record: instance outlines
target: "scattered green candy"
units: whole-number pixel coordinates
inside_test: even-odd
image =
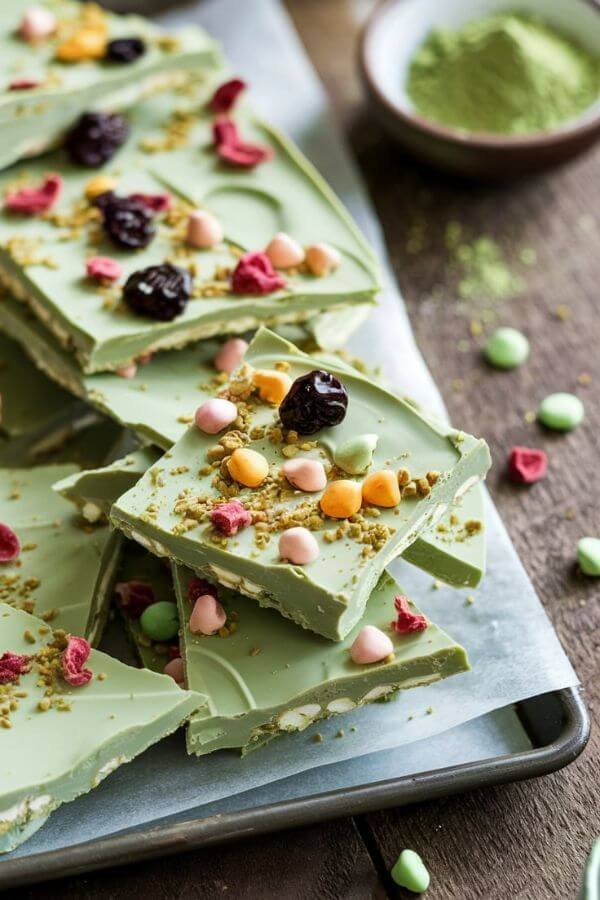
[[[523,364],[529,356],[530,348],[528,340],[522,333],[515,329],[507,327],[500,327],[488,339],[484,351],[487,361],[495,367],[505,369],[513,369]]]
[[[584,407],[582,401],[576,396],[572,394],[559,392],[548,396],[543,400],[538,410],[537,416],[539,421],[548,428],[560,431],[570,431],[582,423],[584,416]]]
[[[167,641],[171,640],[177,636],[179,629],[179,622],[177,606],[175,603],[166,601],[159,601],[147,607],[142,614],[140,618],[140,625],[145,635],[152,640],[157,641]]]
[[[346,473],[355,475],[362,474],[371,465],[373,454],[378,442],[378,436],[375,434],[363,434],[346,441],[335,450],[334,457],[335,464]]]
[[[578,559],[580,567],[583,573],[589,576],[600,576],[600,539],[592,537],[585,537],[579,540],[577,547]]]
[[[408,849],[403,850],[391,871],[391,875],[393,880],[398,886],[406,888],[415,893],[422,893],[428,889],[430,882],[430,875],[421,858],[415,851]]]

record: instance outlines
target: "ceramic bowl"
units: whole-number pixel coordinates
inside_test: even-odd
[[[537,14],[543,20],[574,39],[600,57],[600,7],[590,0],[500,0],[389,0],[374,11],[364,30],[360,46],[360,67],[366,89],[383,124],[410,152],[434,166],[465,176],[477,178],[508,178],[542,169],[560,163],[590,147],[600,135],[600,99],[577,118],[552,131],[512,136],[483,133],[465,133],[423,118],[415,113],[406,91],[407,77],[412,56],[433,28],[456,30],[469,21],[502,11],[515,11]]]

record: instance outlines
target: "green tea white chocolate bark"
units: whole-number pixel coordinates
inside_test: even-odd
[[[118,109],[130,106],[150,93],[182,83],[191,73],[213,68],[220,60],[218,48],[213,40],[199,28],[191,27],[168,36],[146,19],[136,16],[116,16],[70,0],[11,0],[0,5],[0,169],[20,159],[41,153],[57,145],[66,131],[81,113],[93,109]],[[107,43],[118,38],[134,38],[143,40],[145,52],[132,62],[120,63],[101,57],[97,59],[76,58],[76,45],[72,60],[62,60],[60,49],[70,37],[84,28]],[[52,33],[35,40],[27,40],[19,31],[24,17],[33,6],[43,7],[55,18],[56,28]],[[30,81],[31,86],[18,88],[12,85]]]
[[[213,145],[213,115],[207,109],[207,87],[202,85],[194,96],[167,94],[151,97],[129,112],[130,137],[102,171],[103,176],[113,177],[117,196],[170,194],[171,208],[155,215],[156,234],[145,248],[129,251],[116,246],[101,225],[102,214],[89,197],[90,170],[69,163],[62,151],[27,164],[27,169],[16,167],[0,178],[0,194],[25,183],[38,185],[50,170],[60,173],[65,186],[54,208],[42,217],[20,216],[5,210],[0,216],[0,277],[19,299],[24,300],[65,347],[72,349],[81,367],[87,372],[114,370],[151,351],[175,348],[219,334],[241,333],[259,325],[307,321],[318,312],[373,302],[378,286],[373,254],[342,205],[314,169],[289,140],[253,117],[241,103],[234,113],[245,139],[269,147],[274,157],[251,169],[230,168],[220,161]],[[276,232],[286,230],[302,245],[326,242],[342,256],[338,267],[319,278],[304,268],[287,271],[283,288],[259,295],[233,285],[232,273],[243,251],[262,251]],[[149,266],[162,265],[168,260],[191,273],[191,298],[183,311],[167,322],[133,311],[123,300],[123,285],[129,276]],[[186,225],[190,213],[199,206],[218,218],[225,239],[211,249],[197,250],[187,242]],[[122,267],[122,277],[109,288],[86,277],[86,260],[91,256],[110,257]]]
[[[235,629],[225,636],[192,634],[188,622],[192,607],[188,599],[188,585],[193,576],[188,570],[174,566],[174,576],[182,626],[182,647],[187,686],[206,694],[208,704],[190,719],[187,732],[188,751],[200,755],[224,748],[240,748],[246,753],[273,737],[304,729],[313,722],[349,711],[368,703],[389,698],[398,691],[435,682],[469,669],[465,650],[434,624],[415,634],[397,634],[389,627],[394,615],[394,599],[401,591],[394,579],[384,572],[368,601],[363,617],[342,642],[334,643],[296,626],[271,610],[261,609],[250,599],[232,591],[220,590],[219,596]],[[393,655],[379,663],[360,665],[352,661],[349,650],[358,632],[368,624],[389,634],[393,643]]]
[[[41,619],[0,603],[0,639],[2,652],[29,657],[30,671],[0,686],[5,727],[0,728],[1,767],[0,774],[0,834],[27,827],[37,819],[46,816],[63,803],[91,790],[113,771],[177,728],[206,701],[200,694],[181,690],[169,677],[127,666],[106,654],[92,650],[84,666],[93,673],[89,683],[73,686],[64,679],[62,657],[65,640],[64,632],[52,632]]]
[[[0,469],[0,521],[11,527],[19,539],[21,551],[17,559],[0,565],[0,600],[14,608],[26,610],[58,627],[86,637],[95,645],[100,639],[108,610],[121,544],[120,536],[105,526],[90,529],[75,515],[71,504],[51,490],[54,483],[77,470],[74,465],[53,465],[29,469]]]
[[[244,365],[225,388],[226,396],[238,398],[238,419],[234,428],[214,437],[194,427],[113,506],[112,517],[117,527],[159,556],[166,556],[224,585],[253,597],[262,605],[272,606],[304,627],[337,641],[342,639],[362,617],[366,602],[385,566],[442,517],[454,500],[483,478],[491,462],[486,443],[449,427],[431,425],[414,407],[347,369],[328,366],[328,373],[343,382],[349,398],[347,413],[341,424],[310,435],[310,440],[281,428],[276,407],[258,399],[252,382],[255,370],[285,371],[291,382],[315,369],[315,361],[272,333],[262,329],[252,342]],[[349,518],[332,518],[321,508],[326,493],[343,481],[359,494],[364,488],[364,476],[343,477],[333,461],[342,445],[362,435],[378,437],[368,472],[405,470],[413,485],[427,481],[420,496],[416,490],[392,508],[373,509],[369,504]],[[281,466],[290,458],[307,458],[322,462],[327,468],[327,490],[309,494],[294,490],[281,475]],[[293,565],[281,560],[277,543],[285,530],[299,525],[310,530],[318,548],[318,558],[305,565]],[[268,465],[268,475],[260,487],[245,488],[228,476],[226,466],[239,447],[259,455]],[[217,532],[211,523],[212,508],[231,498],[241,501],[254,520],[231,538]]]
[[[179,350],[158,354],[146,365],[140,366],[133,377],[123,378],[111,373],[83,374],[72,355],[62,348],[42,324],[11,296],[0,291],[0,327],[16,341],[46,375],[78,397],[84,399],[94,407],[137,433],[141,440],[156,444],[166,450],[182,436],[190,423],[194,409],[215,391],[213,360],[221,344],[216,340],[205,340]],[[348,328],[353,326],[352,310],[339,310],[326,316],[337,323],[335,333],[344,342],[348,336]],[[314,321],[315,334],[321,334],[318,323],[319,315]]]
[[[45,823],[48,817],[47,815],[41,815],[30,821],[20,825],[15,825],[7,829],[4,833],[0,833],[0,854],[9,852],[15,849],[35,834]]]
[[[476,587],[485,573],[486,554],[484,520],[483,487],[477,483],[462,497],[456,501],[438,523],[419,536],[401,555],[404,559],[450,585],[458,587]],[[88,521],[96,521],[109,515],[110,509],[120,496],[134,486],[148,468],[158,460],[159,452],[151,448],[144,448],[133,452],[105,467],[75,473],[54,485],[54,489],[77,506]]]

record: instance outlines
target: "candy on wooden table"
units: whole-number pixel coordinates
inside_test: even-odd
[[[585,412],[583,403],[577,396],[566,392],[559,392],[547,396],[538,407],[537,417],[540,422],[549,429],[565,432],[570,431],[580,425],[584,418]]]

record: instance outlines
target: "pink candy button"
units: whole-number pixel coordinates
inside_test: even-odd
[[[303,527],[293,527],[283,532],[279,540],[279,552],[281,559],[285,560],[295,565],[304,565],[315,561],[319,555],[319,546],[313,534],[307,529]]]
[[[330,245],[323,243],[319,243],[309,247],[306,252],[306,262],[309,269],[312,274],[318,277],[326,276],[339,267],[341,263],[341,257],[338,251]]]
[[[137,366],[135,362],[133,362],[119,367],[115,370],[115,374],[123,378],[127,379],[131,379],[135,377],[137,373]]]
[[[295,458],[286,461],[282,467],[282,472],[289,483],[294,487],[305,492],[317,492],[323,490],[327,483],[327,476],[323,465],[319,460]]]
[[[223,607],[215,597],[209,594],[198,596],[196,600],[190,617],[189,624],[190,631],[194,634],[212,635],[225,625],[227,616]]]
[[[187,234],[187,243],[199,249],[209,249],[222,242],[224,236],[222,227],[217,219],[207,211],[201,210],[196,210],[190,214],[188,221]]]
[[[185,678],[183,661],[181,657],[176,657],[169,661],[164,667],[163,671],[165,675],[169,675],[178,685],[183,685]]]
[[[218,398],[214,398],[207,401],[198,408],[195,413],[195,424],[202,431],[208,434],[216,434],[223,430],[234,422],[239,414],[236,405],[230,401]]]
[[[352,661],[359,665],[370,664],[380,662],[388,657],[394,651],[394,646],[390,638],[377,627],[370,625],[366,625],[360,630],[351,647],[350,652]]]
[[[295,267],[301,264],[305,258],[305,253],[301,245],[286,233],[281,232],[276,234],[267,246],[265,252],[274,267],[284,269]]]
[[[235,370],[242,362],[248,347],[248,343],[244,340],[240,338],[231,338],[224,343],[216,355],[214,361],[214,365],[217,371],[229,374]]]
[[[57,25],[56,16],[49,10],[40,6],[32,6],[26,10],[19,28],[19,32],[22,38],[29,42],[34,42],[39,41],[51,35],[55,32]]]

